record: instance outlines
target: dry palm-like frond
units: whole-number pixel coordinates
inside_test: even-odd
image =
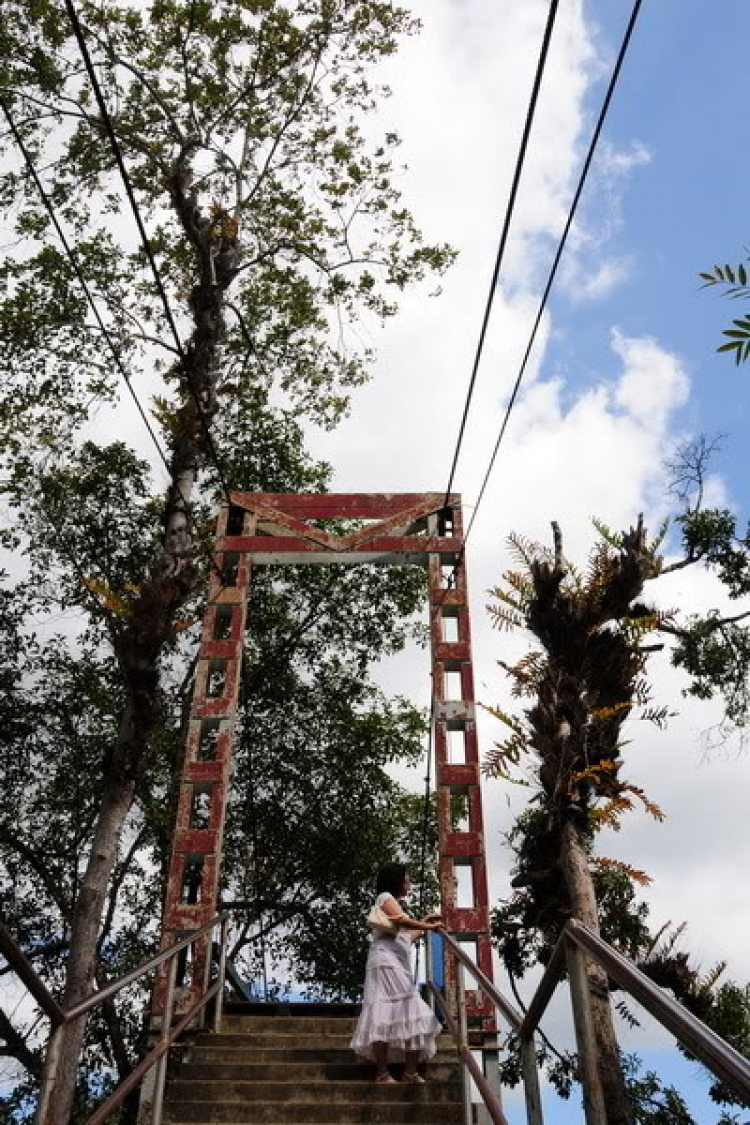
[[[671,922],[667,923],[659,932],[656,939],[649,949],[647,956],[649,960],[667,959],[673,955],[677,945],[687,928],[687,922],[683,922],[675,926],[664,940],[663,944],[659,944],[659,941],[665,932],[672,926]]]
[[[672,925],[671,920],[667,920],[652,937],[649,945],[646,951],[645,960],[649,958],[656,948],[664,935],[668,931]]]
[[[633,699],[636,704],[641,707],[647,707],[651,700],[651,688],[649,682],[642,676],[638,676],[633,683]]]
[[[718,961],[697,983],[697,991],[702,994],[706,994],[711,992],[720,978],[726,970],[728,963],[727,961]]]
[[[631,1013],[625,1001],[621,999],[616,1003],[615,1008],[618,1013],[625,1022],[632,1028],[640,1027],[641,1025],[637,1018]]]
[[[617,573],[618,567],[618,560],[606,543],[599,543],[593,549],[590,556],[585,587],[582,593],[586,605],[592,607],[599,606]]]
[[[661,707],[647,707],[639,717],[644,721],[651,722],[660,729],[665,729],[668,723],[669,719],[674,717],[678,713],[670,710],[666,705]]]
[[[542,653],[533,649],[515,665],[509,665],[501,661],[497,664],[513,679],[511,694],[516,698],[536,695],[545,674],[547,663],[546,659]]]
[[[622,534],[614,531],[610,528],[602,521],[595,517],[592,517],[592,523],[606,544],[610,547],[618,551],[622,549],[623,543],[623,538]]]
[[[602,857],[593,857],[592,862],[597,866],[606,869],[618,870],[628,875],[630,879],[642,886],[648,886],[653,880],[648,874],[641,870],[633,868],[632,866],[622,861],[610,858]]]
[[[627,783],[622,784],[622,792],[630,793],[638,799],[643,804],[645,811],[657,821],[662,822],[666,819],[666,815],[656,803],[650,800],[643,789],[638,786]]]
[[[506,571],[503,575],[503,581],[515,591],[517,595],[517,599],[520,604],[527,605],[533,594],[534,590],[532,581],[527,575],[519,571]],[[491,591],[496,595],[496,591]]]
[[[619,831],[621,827],[620,821],[623,814],[633,809],[633,803],[630,798],[620,795],[610,799],[606,804],[599,808],[595,808],[590,811],[590,820],[594,831],[598,831],[605,827],[611,828],[615,831]]]
[[[519,734],[514,734],[503,743],[496,743],[487,754],[482,765],[482,772],[488,777],[506,780],[512,780],[512,768],[519,766],[522,755],[527,751],[527,742],[525,737]]]
[[[527,732],[523,720],[509,714],[500,708],[488,704],[480,703],[482,709],[509,728],[516,735],[526,738]]]
[[[498,606],[494,606],[488,605],[487,608],[492,620],[493,627],[502,630],[512,631],[515,629],[523,627],[525,623],[525,618],[519,610],[504,605]]]
[[[620,623],[620,630],[631,645],[638,645],[648,634],[658,630],[661,623],[660,615],[656,613],[648,613],[633,617],[624,618]]]
[[[670,518],[666,517],[660,526],[653,540],[648,545],[648,552],[655,556],[665,539],[671,523]]]
[[[595,783],[601,782],[602,778],[611,776],[618,768],[616,761],[612,760],[607,760],[588,766],[583,770],[571,773],[571,783],[577,783],[583,781],[589,781]]]
[[[592,718],[601,722],[607,721],[615,717],[632,708],[633,704],[633,699],[618,702],[618,703],[595,709],[590,712]]]
[[[508,541],[512,555],[526,567],[531,567],[533,563],[540,561],[554,562],[554,553],[544,545],[528,539],[516,533],[511,533],[508,537]]]

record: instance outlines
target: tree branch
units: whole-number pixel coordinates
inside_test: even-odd
[[[0,824],[0,842],[20,856],[37,875],[52,901],[58,908],[63,918],[68,919],[70,912],[70,907],[62,893],[59,880],[28,843],[22,840],[16,831],[12,832]]]
[[[709,618],[703,622],[706,632],[712,632],[725,626],[742,621],[750,617],[750,609],[741,613],[732,616]],[[681,638],[685,638],[691,635],[692,630],[667,623],[663,623],[658,627],[658,631]]]
[[[14,1027],[6,1013],[0,1008],[0,1037],[4,1040],[5,1046],[0,1048],[0,1055],[15,1058],[28,1072],[35,1080],[40,1081],[42,1068],[42,1061],[39,1055],[29,1047],[23,1034]]]
[[[119,892],[126,877],[135,856],[147,834],[147,828],[145,824],[136,835],[113,876],[109,892],[107,911],[97,944],[97,955],[101,956],[103,945],[109,935],[115,914]]]

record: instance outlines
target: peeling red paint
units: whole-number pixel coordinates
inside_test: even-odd
[[[451,495],[447,516],[442,493],[392,494],[260,494],[235,492],[231,499],[244,513],[240,534],[227,535],[229,509],[222,507],[217,520],[216,565],[223,574],[226,555],[237,575],[230,588],[213,573],[209,583],[209,604],[203,621],[163,923],[163,946],[170,944],[183,932],[206,924],[216,913],[225,815],[236,715],[241,653],[246,621],[246,605],[253,563],[342,563],[407,561],[424,565],[428,572],[436,771],[442,906],[450,930],[476,938],[480,965],[491,980],[492,966],[478,748],[474,711],[474,685],[465,558],[461,552],[463,529],[460,497]],[[209,966],[205,944],[194,959],[191,979],[182,990],[181,1007],[185,1008],[201,989]],[[456,907],[455,859],[471,869],[474,905],[469,908]],[[377,521],[342,537],[306,522],[323,519],[363,519]],[[210,785],[210,814],[207,828],[190,827],[194,793]],[[468,832],[454,832],[451,822],[451,791],[463,792],[468,798]],[[492,1005],[472,989],[467,992],[468,1016],[483,1019],[485,1031],[493,1030]],[[197,902],[182,902],[187,863],[201,867],[200,887],[193,885],[188,894],[197,895]],[[449,762],[449,730],[463,730],[464,764]],[[445,700],[445,671],[460,672],[461,700]],[[447,643],[443,635],[444,609],[456,623],[457,639]],[[212,669],[224,674],[221,695],[209,696]],[[154,992],[154,1015],[158,1018],[165,983],[161,977]],[[456,995],[451,958],[445,972],[448,997]],[[218,719],[221,723],[214,740],[205,739]]]

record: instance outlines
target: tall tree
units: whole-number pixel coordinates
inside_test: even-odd
[[[730,513],[706,512],[694,504],[681,515],[684,556],[667,566],[658,551],[665,529],[650,543],[642,523],[619,535],[600,525],[602,539],[592,552],[586,572],[579,571],[565,559],[561,532],[555,524],[553,550],[512,537],[511,543],[523,569],[506,573],[504,585],[495,589],[492,612],[499,627],[528,629],[538,646],[512,667],[506,667],[515,697],[532,700],[520,718],[497,708],[492,713],[510,728],[510,736],[490,752],[485,767],[492,776],[507,777],[516,774],[534,789],[534,806],[514,827],[511,840],[517,856],[516,896],[496,918],[500,935],[510,922],[511,932],[500,939],[510,971],[515,977],[537,959],[545,962],[566,919],[573,915],[596,932],[606,920],[608,937],[631,956],[645,956],[650,940],[643,912],[633,901],[631,882],[646,879],[643,873],[594,853],[594,834],[605,825],[614,826],[637,801],[659,820],[663,815],[640,787],[620,777],[626,753],[621,727],[636,715],[663,726],[670,714],[668,704],[653,705],[646,672],[649,654],[660,645],[646,643],[649,634],[674,635],[673,661],[686,667],[692,676],[691,690],[699,694],[723,693],[732,722],[744,723],[748,671],[746,611],[736,615],[684,618],[662,612],[643,600],[645,584],[673,570],[702,561],[716,570],[732,597],[747,591],[748,541],[738,539]],[[632,1108],[614,1026],[605,973],[591,961],[588,968],[607,1121],[622,1123],[632,1120]],[[700,991],[698,977],[679,957],[652,959],[648,969],[685,999]],[[698,447],[681,450],[683,464],[695,467]]]
[[[374,870],[395,855],[416,862],[421,840],[421,805],[388,774],[389,763],[413,763],[423,752],[424,716],[405,700],[389,700],[371,683],[370,668],[383,656],[421,638],[423,627],[410,613],[424,603],[424,576],[420,569],[358,568],[256,569],[251,594],[251,629],[246,657],[242,733],[236,749],[221,891],[224,904],[235,909],[234,952],[257,982],[262,951],[271,977],[276,965],[293,966],[293,978],[316,995],[354,996],[361,990],[364,926]],[[56,992],[63,983],[72,916],[92,821],[96,815],[122,700],[117,665],[95,636],[54,634],[32,640],[22,621],[34,604],[29,592],[18,586],[1,601],[0,646],[14,657],[5,674],[0,755],[6,795],[0,811],[0,911],[49,987]],[[125,972],[155,951],[169,856],[193,670],[173,653],[162,676],[158,723],[152,735],[148,769],[141,773],[121,838],[97,945],[95,975],[98,984]],[[145,1042],[146,986],[121,995],[89,1021],[79,1073],[76,1113],[86,1119],[97,1097],[129,1074]],[[27,1073],[7,1100],[6,1111],[23,1120],[40,1074],[39,1036],[9,1010],[0,1015],[0,1049]],[[65,508],[80,512],[89,484],[81,471],[72,478]],[[104,538],[107,532],[92,521],[81,537]]]
[[[35,520],[60,529],[40,554],[58,574],[59,590],[43,585],[38,595],[48,606],[77,607],[115,658],[121,699],[116,736],[104,762],[100,801],[91,828],[88,856],[72,909],[63,1002],[78,1001],[93,986],[96,947],[120,834],[144,770],[159,710],[159,675],[206,570],[195,544],[204,500],[214,505],[223,486],[299,489],[321,479],[299,454],[297,415],[330,426],[347,410],[349,390],[365,377],[367,358],[350,329],[359,312],[391,316],[398,291],[450,262],[447,248],[425,245],[393,182],[393,134],[371,143],[361,121],[381,103],[383,93],[368,74],[415,26],[404,10],[379,0],[220,0],[159,0],[115,6],[66,3],[67,16],[48,0],[7,0],[0,30],[0,89],[10,132],[4,133],[0,205],[19,242],[2,266],[0,432],[4,492],[18,518],[4,542],[19,545]],[[117,404],[121,375],[138,391],[162,386],[152,405],[169,468],[169,485],[158,500],[147,486],[135,498],[134,518],[151,529],[135,541],[121,521],[104,555],[93,559],[80,522],[51,495],[38,495],[47,469],[59,484],[83,456],[79,439],[101,409]],[[75,257],[107,328],[93,319],[70,261],[57,242],[27,164],[17,159],[19,142],[46,181],[51,206],[75,243]],[[68,1120],[84,1028],[80,1020],[68,1029],[61,1054],[55,1121]],[[125,449],[87,447],[84,455],[107,464],[105,495],[90,495],[86,516],[105,522],[121,499],[112,462],[133,456]],[[162,295],[135,235],[116,168],[114,133],[159,266]],[[265,464],[263,438],[283,432],[292,457]],[[168,333],[162,294],[173,310],[174,332]],[[31,529],[31,547],[40,543],[39,527]]]

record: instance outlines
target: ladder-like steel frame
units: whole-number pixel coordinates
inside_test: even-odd
[[[162,946],[167,947],[185,933],[199,928],[216,914],[223,835],[237,713],[239,681],[252,566],[281,564],[423,565],[428,573],[441,904],[448,929],[462,940],[476,942],[476,958],[483,973],[492,980],[487,881],[466,568],[460,496],[437,493],[401,494],[267,494],[235,492],[218,517],[215,551],[217,568],[211,577],[192,700],[163,922]],[[205,987],[210,959],[207,945],[196,952],[179,1003],[184,1010]],[[477,989],[466,993],[467,1015],[490,1033],[495,1029],[492,1003]],[[456,867],[469,867],[474,900],[470,907],[456,904]],[[464,796],[468,822],[456,827],[451,820],[451,797],[457,794]],[[321,527],[321,521],[358,521],[358,529],[345,535]],[[160,980],[154,995],[154,1025],[158,1027],[166,981]],[[446,995],[455,996],[454,959],[446,962]],[[461,760],[451,760],[453,744],[462,744]],[[461,684],[458,692],[448,690],[452,683]]]

